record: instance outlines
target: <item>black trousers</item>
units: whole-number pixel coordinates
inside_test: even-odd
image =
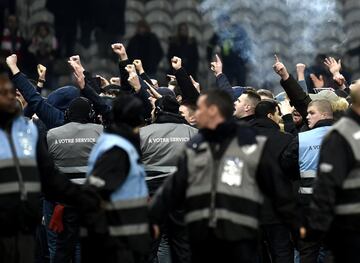
[[[276,263],[288,263],[294,261],[294,246],[291,240],[291,235],[289,229],[285,226],[281,224],[273,224],[271,225],[266,225],[262,226],[264,237],[268,245],[270,257],[271,257],[271,262]]]
[[[349,231],[345,230],[331,232],[329,246],[333,254],[334,260],[335,263],[356,263],[360,262],[360,233],[358,232]]]
[[[255,263],[257,259],[257,240],[251,240],[231,242],[217,239],[215,236],[211,235],[205,240],[199,241],[195,241],[190,240],[190,245],[192,256],[192,263],[217,263],[221,262],[232,263]]]
[[[129,248],[124,244],[120,243],[113,238],[107,235],[92,235],[91,237],[83,238],[81,240],[81,247],[82,245],[81,254],[81,262],[84,263],[126,263],[146,263],[146,255],[141,254],[134,251]]]
[[[35,258],[34,251],[35,253],[35,240],[33,235],[29,235],[17,234],[19,235],[8,237],[0,237],[0,262],[9,263],[33,263]]]

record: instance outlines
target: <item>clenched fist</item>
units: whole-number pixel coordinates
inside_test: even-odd
[[[116,43],[111,45],[112,48],[114,53],[115,53],[119,56],[121,60],[125,60],[128,59],[127,55],[126,50],[123,44],[119,43]]]
[[[174,56],[171,60],[172,67],[176,70],[180,69],[182,66],[182,62],[181,58]]]
[[[135,64],[136,70],[140,73],[138,74],[142,74],[144,73],[143,64],[142,66],[142,61],[139,59],[137,59],[133,61],[134,66]]]

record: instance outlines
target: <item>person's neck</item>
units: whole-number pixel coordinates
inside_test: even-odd
[[[215,118],[214,118],[207,128],[211,130],[215,130],[217,127],[225,122],[225,119],[219,116]]]
[[[16,112],[12,113],[1,111],[0,112],[0,128],[4,129],[4,130],[9,128],[12,121],[16,118],[17,114]]]

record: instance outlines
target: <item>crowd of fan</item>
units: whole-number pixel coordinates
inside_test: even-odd
[[[141,100],[147,125],[154,123],[178,123],[185,124],[190,135],[196,134],[197,126],[196,110],[198,99],[204,88],[188,73],[181,57],[176,56],[176,50],[170,60],[174,75],[168,75],[169,81],[167,87],[161,87],[156,79],[151,79],[149,75],[153,76],[153,69],[134,55],[130,56],[122,43],[115,43],[110,46],[119,63],[119,75],[108,79],[87,71],[83,66],[78,55],[70,56],[67,62],[73,71],[75,82],[69,86],[56,89],[45,98],[40,95],[41,89],[46,81],[46,67],[40,64],[37,68],[38,76],[38,81],[32,82],[21,71],[21,65],[25,58],[14,54],[7,57],[6,62],[11,72],[11,79],[14,86],[17,90],[17,98],[25,116],[37,123],[44,136],[47,131],[63,125],[68,117],[69,111],[73,114],[82,109],[71,108],[71,102],[79,96],[84,97],[90,102],[94,111],[93,122],[102,125],[106,129],[112,126],[112,101],[120,94],[128,94]],[[279,164],[287,171],[294,181],[299,181],[301,169],[299,165],[299,133],[323,126],[330,126],[339,119],[348,108],[351,102],[349,96],[351,88],[341,73],[341,60],[337,60],[332,57],[325,58],[323,62],[331,78],[311,76],[316,93],[309,94],[304,74],[306,66],[302,64],[297,65],[297,78],[291,75],[275,54],[274,72],[281,77],[281,85],[285,92],[275,95],[270,90],[248,87],[232,86],[223,72],[223,63],[217,54],[210,66],[216,82],[216,88],[227,92],[233,100],[234,106],[233,119],[246,122],[261,134],[278,138],[272,146],[277,152]],[[46,26],[40,25],[29,49],[30,51],[38,54],[49,55],[56,49],[56,41],[49,35]],[[162,153],[152,152],[145,145],[149,142],[141,141],[144,164],[152,164],[154,155]],[[264,229],[267,230],[266,226],[273,223],[271,214],[264,220]],[[129,112],[128,120],[137,118]],[[16,23],[16,17],[10,17],[10,22]],[[289,246],[289,251],[294,251],[293,244]],[[6,83],[6,78],[2,76],[2,81]],[[333,87],[325,86],[331,82]],[[161,142],[161,136],[157,139]]]

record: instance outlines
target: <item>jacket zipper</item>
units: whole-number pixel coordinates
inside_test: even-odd
[[[22,201],[28,200],[27,199],[27,194],[24,183],[23,178],[20,167],[20,163],[16,153],[16,150],[10,133],[6,132],[10,145],[10,147],[12,152],[13,158],[15,164],[16,170],[18,177],[19,186],[20,192],[20,197]]]

